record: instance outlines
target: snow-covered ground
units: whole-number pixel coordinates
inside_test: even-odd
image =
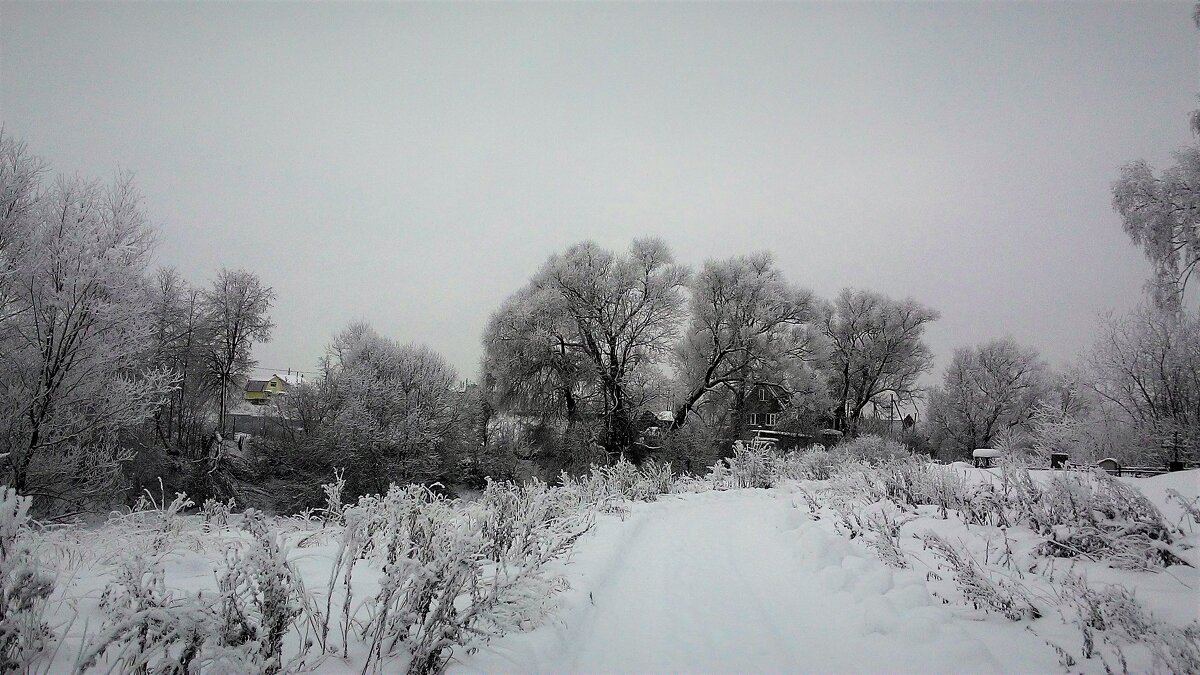
[[[606,521],[563,567],[573,587],[564,598],[565,609],[553,624],[525,634],[512,634],[453,664],[451,672],[540,672],[544,673],[653,672],[1035,672],[1056,670],[1055,656],[1038,638],[1001,620],[964,620],[929,594],[922,571],[889,569],[874,556],[812,522],[787,489],[712,492],[668,496],[655,503],[635,505],[626,522]]]
[[[1117,569],[1100,556],[1050,557],[1035,550],[1044,539],[1024,526],[985,526],[928,505],[906,506],[888,499],[848,502],[838,481],[781,480],[771,489],[715,489],[729,484],[691,482],[650,502],[602,502],[594,525],[566,557],[550,561],[505,634],[470,650],[456,645],[447,668],[453,672],[633,673],[638,672],[1039,672],[1170,671],[1170,649],[1200,655],[1200,573],[1197,569],[1198,524],[1183,506],[1200,495],[1200,470],[1150,478],[1121,480],[1149,497],[1175,529],[1171,548],[1187,563],[1149,569]],[[240,515],[209,533],[193,516],[168,517],[151,510],[136,528],[128,517],[98,528],[51,531],[34,537],[38,558],[58,566],[57,588],[49,606],[51,627],[67,637],[39,667],[49,673],[72,670],[85,641],[94,640],[107,619],[101,598],[130,561],[157,549],[161,572],[147,568],[146,585],[175,618],[204,617],[203,604],[217,601],[230,550],[252,550],[254,539],[237,527]],[[402,672],[411,665],[404,655],[368,661],[366,643],[376,600],[388,580],[381,549],[363,550],[351,583],[335,571],[346,530],[317,520],[280,519],[271,525],[310,602],[284,640],[285,670]],[[1010,618],[991,601],[964,593],[963,572],[930,547],[930,533],[948,543],[1004,598],[1017,600]],[[968,486],[999,481],[1000,472],[957,466],[946,469]],[[481,518],[481,504],[449,504],[440,513],[451,520]],[[325,650],[298,648],[319,633],[312,617],[331,616]],[[895,524],[892,553],[886,556],[869,521]],[[1097,609],[1100,596],[1127,589],[1137,607],[1119,598]],[[122,664],[111,650],[96,666],[119,673]],[[558,503],[555,488],[544,488],[533,504]],[[1056,480],[1055,472],[1031,472],[1036,484]],[[239,668],[213,662],[204,671],[236,672]],[[1130,627],[1164,638],[1154,641],[1130,634]],[[346,615],[341,614],[347,584],[353,591]],[[1091,606],[1079,599],[1092,592]]]
[[[1159,571],[1116,570],[1100,562],[1055,560],[1015,581],[1032,595],[1045,616],[1018,622],[956,601],[953,578],[913,535],[933,531],[974,555],[994,577],[1005,579],[1015,575],[986,565],[985,557],[999,555],[1000,528],[970,527],[927,510],[902,528],[909,541],[901,544],[914,562],[908,570],[887,566],[865,544],[842,536],[831,518],[814,519],[797,493],[820,485],[791,483],[776,488],[720,491],[664,496],[658,502],[633,505],[623,522],[607,517],[561,567],[572,588],[560,599],[561,610],[551,624],[526,633],[509,635],[451,664],[451,672],[631,673],[668,672],[973,672],[1060,672],[1065,670],[1053,645],[1079,652],[1082,633],[1056,596],[1053,583],[1073,573],[1098,586],[1125,585],[1156,619],[1178,627],[1200,620],[1200,575],[1195,567],[1177,566]],[[1193,534],[1185,545],[1196,544],[1195,524],[1187,525],[1181,504],[1166,495],[1171,489],[1194,501],[1200,492],[1200,470],[1125,482],[1143,491],[1171,520]],[[1123,645],[1132,671],[1157,670],[1147,650]],[[1075,656],[1071,672],[1104,672],[1105,662]],[[959,467],[971,482],[996,480],[996,472]],[[1028,548],[1032,537],[1015,530],[1008,533],[1014,549]]]

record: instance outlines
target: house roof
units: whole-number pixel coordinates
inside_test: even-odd
[[[247,380],[245,387],[245,391],[250,392],[262,392],[266,390],[267,381],[263,380]]]
[[[771,393],[775,398],[785,402],[789,400],[791,396],[790,392],[783,386],[775,383],[765,382],[756,382],[752,389],[764,388],[771,392]]]

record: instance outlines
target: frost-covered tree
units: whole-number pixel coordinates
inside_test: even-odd
[[[932,366],[932,355],[923,338],[926,325],[940,317],[938,312],[911,299],[895,300],[874,291],[846,289],[839,294],[821,322],[821,330],[829,343],[828,372],[832,397],[835,402],[834,414],[835,424],[839,429],[853,431],[865,407],[879,395],[892,392],[902,399],[910,399],[918,393],[918,378]]]
[[[20,305],[14,304],[11,286],[15,280],[16,266],[22,259],[24,249],[29,243],[28,234],[38,201],[38,189],[42,182],[45,165],[41,160],[30,153],[24,143],[17,140],[0,127],[0,322],[10,318],[11,312],[19,311]]]
[[[676,264],[667,246],[657,239],[636,240],[625,255],[619,255],[590,242],[580,243],[549,259],[527,285],[506,302],[505,309],[531,317],[525,328],[510,333],[517,339],[498,348],[494,341],[484,346],[490,350],[485,362],[500,366],[493,376],[499,381],[516,378],[502,370],[507,364],[550,363],[554,366],[538,370],[553,392],[557,387],[565,408],[567,392],[577,389],[582,395],[594,397],[601,427],[597,441],[610,453],[633,453],[637,432],[634,421],[645,383],[654,380],[653,372],[675,344],[684,303],[683,291],[690,275],[686,267]],[[513,350],[534,356],[530,360],[503,358],[502,350]],[[573,383],[574,378],[581,378],[577,387]],[[554,363],[555,353],[562,358]]]
[[[463,394],[457,390],[457,372],[441,355],[424,345],[406,345],[382,336],[365,323],[355,323],[336,335],[327,352],[322,392],[327,398],[320,416],[323,426],[320,430],[332,452],[345,459],[345,466],[359,487],[384,491],[389,483],[430,482],[443,478],[455,459],[447,453],[465,415]]]
[[[1113,206],[1121,216],[1124,230],[1151,262],[1154,271],[1150,286],[1155,304],[1162,309],[1174,311],[1183,306],[1189,281],[1200,263],[1200,145],[1193,144],[1175,152],[1175,164],[1158,174],[1143,160],[1123,166],[1120,179],[1113,185]]]
[[[1018,429],[1027,430],[1039,405],[1046,400],[1052,385],[1048,367],[1035,349],[1021,346],[1009,337],[991,341],[977,347],[965,347],[956,350],[944,376],[942,385],[931,392],[927,418],[933,442],[945,449],[968,452],[976,448],[990,447],[998,436]]]
[[[211,327],[211,337],[207,357],[209,375],[218,387],[219,409],[218,428],[224,432],[229,396],[239,379],[245,376],[254,364],[251,354],[253,344],[269,341],[273,325],[268,314],[275,297],[274,291],[262,283],[258,276],[249,271],[222,269],[202,297],[202,311]]]
[[[142,358],[151,333],[143,278],[155,237],[130,178],[122,175],[111,186],[75,178],[59,178],[48,186],[28,182],[24,196],[10,197],[23,189],[6,183],[0,190],[12,204],[24,204],[23,212],[11,225],[6,251],[6,313],[0,323],[0,380],[6,385],[0,393],[0,449],[5,463],[5,482],[26,495],[79,502],[105,497],[116,489],[120,461],[128,455],[117,444],[117,433],[148,418],[174,385],[170,373],[144,368]],[[20,180],[20,172],[4,172],[4,178]]]
[[[213,326],[204,312],[201,290],[190,285],[174,268],[160,268],[149,280],[149,304],[151,311],[151,341],[149,359],[153,365],[174,372],[178,379],[178,388],[155,414],[155,431],[163,446],[189,452],[199,452],[209,421],[211,404],[218,389],[214,378],[208,376],[206,359],[209,355],[214,337]]]
[[[1178,448],[1181,459],[1194,459],[1200,446],[1200,319],[1190,311],[1171,312],[1152,307],[1143,307],[1128,315],[1108,320],[1102,328],[1101,336],[1085,358],[1091,374],[1087,385],[1097,396],[1119,409],[1139,432],[1146,458],[1173,459]]]
[[[814,327],[824,308],[811,292],[787,281],[768,252],[722,260],[709,260],[691,282],[690,319],[684,336],[676,350],[677,364],[684,391],[674,410],[674,428],[683,425],[690,411],[718,389],[735,392],[758,380],[782,384],[783,372],[803,370],[804,364],[814,360],[820,351],[820,338]]]
[[[517,411],[545,418],[563,418],[569,430],[578,420],[594,394],[588,384],[594,377],[588,361],[580,351],[574,348],[576,327],[552,290],[528,286],[511,295],[490,318],[484,334],[484,370],[490,405],[498,409]]]

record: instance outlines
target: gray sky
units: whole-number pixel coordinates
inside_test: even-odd
[[[1189,4],[351,4],[0,4],[0,119],[58,170],[107,177],[118,167],[133,171],[163,235],[157,258],[204,282],[221,266],[251,268],[278,292],[275,339],[255,351],[263,366],[312,369],[334,330],[363,318],[387,335],[434,345],[469,377],[477,370],[480,334],[489,313],[552,253],[586,237],[620,249],[636,236],[661,235],[684,263],[769,248],[791,278],[829,297],[848,284],[918,298],[944,313],[928,336],[943,366],[953,348],[1008,334],[1039,349],[1055,364],[1071,359],[1092,339],[1098,314],[1135,305],[1149,269],[1111,211],[1109,187],[1122,163],[1141,157],[1164,167],[1172,150],[1188,142],[1187,115],[1200,91],[1198,39]]]

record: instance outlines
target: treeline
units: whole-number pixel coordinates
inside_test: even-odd
[[[525,286],[512,294],[492,316],[484,335],[483,384],[491,406],[541,428],[539,444],[525,451],[568,466],[576,449],[591,446],[604,457],[642,461],[654,451],[641,436],[649,419],[663,431],[666,457],[686,466],[705,466],[747,432],[752,391],[764,384],[787,404],[775,424],[777,430],[798,432],[831,426],[854,434],[867,408],[885,393],[910,402],[919,393],[918,380],[933,362],[923,338],[926,327],[939,313],[911,299],[897,300],[872,291],[847,289],[831,302],[786,279],[768,252],[708,261],[696,273],[675,261],[665,242],[641,239],[619,254],[586,241],[550,258]]]
[[[251,442],[231,432],[229,416],[253,367],[252,346],[271,339],[274,292],[250,271],[221,270],[207,283],[192,284],[172,269],[150,270],[155,232],[128,175],[106,183],[51,175],[47,166],[10,135],[0,131],[0,451],[5,482],[48,511],[92,509],[131,498],[163,478],[163,489],[288,510],[323,501],[319,486],[338,472],[351,494],[386,491],[390,482],[479,487],[486,478],[554,477],[618,459],[670,462],[676,470],[699,471],[750,434],[763,387],[784,404],[771,420],[776,431],[814,440],[826,428],[851,436],[888,430],[914,450],[952,459],[989,445],[1041,455],[1064,451],[1080,462],[1110,455],[1128,463],[1195,460],[1200,440],[1200,322],[1188,284],[1200,261],[1200,150],[1195,143],[1178,151],[1175,165],[1159,173],[1139,161],[1123,169],[1112,198],[1129,238],[1144,251],[1154,270],[1142,308],[1103,321],[1093,345],[1071,366],[1055,372],[1033,349],[1006,338],[956,350],[940,384],[922,388],[933,361],[924,334],[939,312],[915,300],[852,287],[827,300],[787,278],[768,252],[705,261],[697,270],[676,261],[666,242],[640,239],[621,252],[584,241],[553,255],[490,316],[483,337],[481,370],[471,385],[435,350],[380,335],[366,324],[353,324],[332,337],[315,379],[271,400],[268,428],[260,426]],[[875,411],[896,406],[916,424],[880,423]]]
[[[118,175],[111,183],[50,175],[46,164],[10,135],[0,130],[0,384],[0,449],[5,483],[34,498],[41,507],[71,510],[106,506],[136,482],[135,469],[151,467],[168,475],[188,471],[187,462],[201,455],[218,427],[239,377],[251,366],[251,344],[269,339],[271,326],[267,314],[274,294],[249,272],[222,270],[210,284],[192,287],[171,269],[148,272],[156,233],[129,175]]]

